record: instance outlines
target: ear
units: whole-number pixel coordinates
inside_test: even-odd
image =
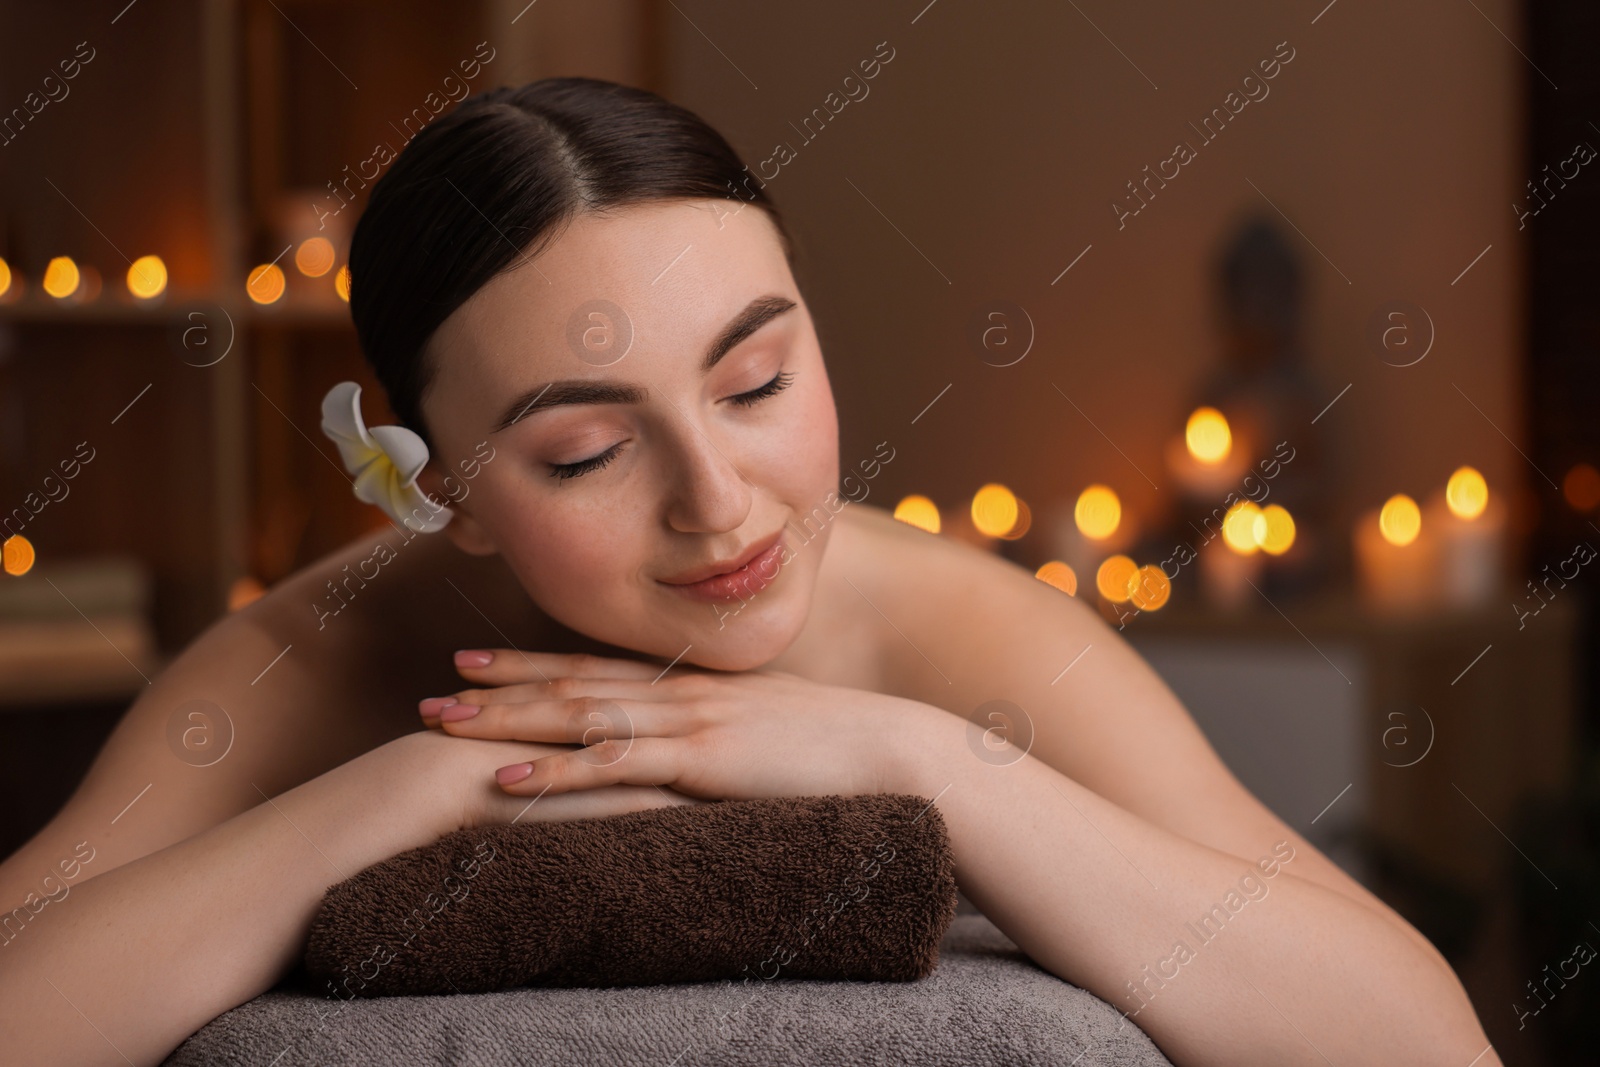
[[[486,529],[476,519],[465,505],[457,502],[451,492],[446,491],[445,477],[431,460],[418,475],[417,485],[434,500],[446,503],[452,509],[453,517],[442,530],[458,548],[470,555],[487,556],[498,554],[498,548]],[[459,477],[450,479],[457,494],[461,491],[465,483]],[[464,499],[471,498],[469,489]]]

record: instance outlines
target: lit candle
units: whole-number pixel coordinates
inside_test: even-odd
[[[1252,598],[1259,599],[1257,592],[1251,588],[1252,581],[1259,588],[1266,555],[1255,546],[1249,551],[1242,551],[1231,546],[1225,533],[1222,538],[1215,538],[1200,549],[1197,561],[1202,592],[1207,602],[1215,608],[1233,610],[1241,608]],[[1242,524],[1236,519],[1236,526]]]
[[[1442,602],[1465,608],[1489,603],[1499,590],[1503,577],[1504,548],[1507,529],[1508,509],[1499,493],[1490,494],[1482,476],[1471,467],[1463,467],[1453,474],[1446,489],[1433,495],[1427,505],[1424,522],[1438,532],[1438,583]]]
[[[1412,613],[1426,608],[1437,599],[1437,580],[1438,534],[1409,497],[1397,494],[1380,509],[1369,510],[1360,517],[1354,531],[1354,545],[1360,591],[1366,603],[1377,611],[1396,614]]]
[[[1126,550],[1139,540],[1141,529],[1136,517],[1124,508],[1117,494],[1108,486],[1097,484],[1085,488],[1074,500],[1061,502],[1050,514],[1048,524],[1050,554],[1069,565],[1078,575],[1093,575],[1103,560],[1109,556]]]

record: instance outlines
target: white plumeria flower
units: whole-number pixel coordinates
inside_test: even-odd
[[[432,501],[415,483],[429,456],[428,447],[414,431],[396,424],[366,428],[360,410],[361,385],[353,381],[343,381],[329,390],[322,403],[322,431],[337,444],[344,464],[354,480],[354,494],[361,501],[378,506],[397,522],[426,534],[442,529],[454,517],[451,509]]]

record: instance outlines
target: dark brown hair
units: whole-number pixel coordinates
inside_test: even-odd
[[[786,256],[792,258],[792,242],[777,208],[723,137],[694,113],[648,91],[598,79],[560,76],[478,94],[421,130],[399,153],[388,173],[377,182],[355,228],[350,251],[350,308],[360,344],[399,419],[433,447],[421,414],[421,400],[434,372],[422,355],[430,336],[457,307],[503,270],[534,255],[582,212],[658,200],[712,198],[742,201],[765,210],[777,228]]]

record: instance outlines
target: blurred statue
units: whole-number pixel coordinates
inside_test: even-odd
[[[1325,580],[1333,554],[1344,546],[1329,524],[1335,517],[1337,494],[1323,459],[1328,428],[1312,423],[1338,392],[1319,386],[1303,371],[1303,276],[1301,264],[1272,221],[1258,217],[1245,222],[1220,257],[1217,291],[1223,337],[1218,368],[1204,380],[1190,411],[1205,405],[1221,411],[1231,432],[1231,448],[1224,460],[1206,465],[1188,454],[1180,440],[1168,454],[1184,500],[1177,535],[1196,537],[1206,598],[1219,606],[1261,601],[1245,577],[1276,603],[1292,599]],[[1286,508],[1294,523],[1294,538],[1288,550],[1276,556],[1261,549],[1244,556],[1221,544],[1221,525],[1229,507],[1241,500]]]

